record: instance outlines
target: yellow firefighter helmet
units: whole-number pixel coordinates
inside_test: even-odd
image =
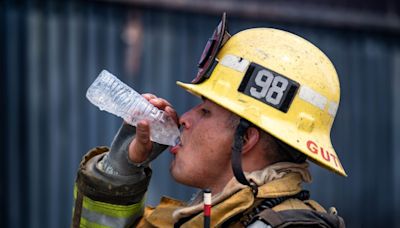
[[[255,28],[242,31],[231,37],[225,28],[225,16],[207,44],[199,63],[199,72],[196,78],[190,83],[177,82],[177,84],[190,92],[208,99],[227,109],[262,129],[288,145],[306,155],[317,164],[346,177],[345,172],[331,142],[330,133],[340,99],[340,86],[336,71],[331,61],[322,51],[308,41],[298,36],[288,32],[271,28]]]

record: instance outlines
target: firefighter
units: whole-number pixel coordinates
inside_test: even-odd
[[[201,189],[210,188],[212,195],[211,227],[285,227],[290,225],[300,227],[344,227],[344,222],[333,207],[328,212],[315,201],[311,200],[309,192],[302,189],[301,183],[311,181],[307,159],[339,175],[347,176],[330,141],[330,132],[339,103],[340,91],[338,76],[330,60],[315,46],[301,37],[285,31],[269,28],[256,28],[244,30],[232,36],[227,32],[225,13],[208,42],[200,59],[198,73],[191,83],[176,82],[179,86],[202,99],[202,103],[189,110],[179,118],[169,102],[152,94],[143,95],[146,99],[172,117],[182,129],[180,142],[169,150],[174,157],[169,170],[177,182]],[[152,172],[148,164],[167,147],[150,141],[150,126],[146,120],[141,120],[136,128],[123,123],[110,148],[98,147],[90,151],[81,161],[74,190],[75,202],[73,216],[73,227],[203,227],[203,207],[201,195],[187,203],[164,197],[156,208],[145,207],[145,195]]]

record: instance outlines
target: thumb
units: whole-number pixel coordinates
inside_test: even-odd
[[[150,139],[150,129],[149,124],[146,120],[142,120],[138,122],[136,129],[136,136],[132,142],[130,143],[128,156],[131,161],[135,163],[140,163],[146,160],[148,157],[151,151],[152,147],[152,143]]]

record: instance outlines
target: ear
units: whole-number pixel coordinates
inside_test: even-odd
[[[242,150],[242,154],[245,154],[253,149],[258,142],[260,137],[260,135],[259,130],[253,127],[249,127],[246,132],[244,136],[244,138]]]

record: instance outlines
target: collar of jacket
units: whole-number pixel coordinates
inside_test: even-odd
[[[252,206],[256,198],[249,187],[242,189],[223,201],[217,204],[212,206],[211,217],[211,226],[213,227],[218,226],[240,212],[244,211]],[[257,198],[272,198],[293,195],[298,193],[302,190],[301,186],[302,180],[301,175],[297,173],[289,173],[279,179],[276,179],[265,184],[259,187]],[[173,220],[172,213],[177,209],[181,208],[186,205],[180,201],[165,197],[163,197],[159,205],[150,213],[144,218],[148,223],[155,227],[173,227],[175,221]],[[180,227],[203,227],[203,213],[199,213]]]

